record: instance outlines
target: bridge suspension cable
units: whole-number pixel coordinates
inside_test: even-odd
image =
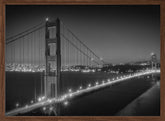
[[[42,22],[42,23],[36,25],[26,30],[15,35],[8,38],[6,38],[6,44],[8,44],[19,39],[19,38],[23,38],[22,37],[32,33],[44,27],[45,27],[45,23]]]
[[[68,53],[69,55],[71,51],[73,55],[76,55],[72,58],[75,58],[75,62],[80,62],[75,64],[90,66],[96,66],[104,64],[104,61],[98,56],[88,47],[70,30],[62,21],[61,24],[61,30],[62,28],[61,33],[61,42],[64,41],[69,41],[65,43],[68,43]],[[72,48],[72,50],[69,49],[70,48]],[[71,46],[73,47],[70,47]],[[76,56],[78,57],[75,57]]]
[[[92,53],[96,58],[100,60],[100,57],[95,54],[91,49],[78,38],[66,25],[62,22],[62,23],[65,27],[76,39],[78,41],[88,50],[91,52],[89,53]],[[103,59],[102,62],[103,63],[104,63]]]

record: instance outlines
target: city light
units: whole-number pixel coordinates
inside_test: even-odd
[[[43,107],[43,111],[47,110],[46,109],[46,107]]]
[[[68,105],[68,101],[65,101],[64,104],[66,107]]]
[[[68,96],[66,95],[62,96],[65,98]]]
[[[82,89],[82,87],[81,85],[79,89]]]
[[[46,21],[49,21],[49,18],[47,16]]]
[[[49,109],[51,112],[53,109],[52,105]]]
[[[32,101],[31,99],[31,104],[34,103],[33,99]]]
[[[30,64],[22,64],[12,63],[8,63],[5,65],[6,71],[24,72],[43,72],[45,69],[45,65]]]
[[[89,84],[88,87],[91,87],[91,84]]]
[[[41,100],[43,100],[47,97],[43,96],[42,95]]]
[[[152,51],[150,55],[153,56],[154,54]]]
[[[39,102],[42,100],[40,96],[38,99]]]
[[[19,103],[16,103],[16,107],[19,107]]]
[[[38,102],[42,101],[47,98],[44,96],[40,96],[42,97],[38,97]]]
[[[69,97],[72,97],[72,94],[69,94]]]
[[[48,102],[51,103],[53,101],[50,99],[48,99]]]
[[[69,92],[72,92],[72,89],[69,89]]]

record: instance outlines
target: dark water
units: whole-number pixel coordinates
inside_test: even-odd
[[[6,72],[6,111],[8,111],[15,108],[15,104],[18,103],[21,105],[25,105],[29,103],[32,99],[34,101],[36,96],[36,98],[42,95],[43,95],[44,86],[43,85],[44,82],[43,77],[43,73],[23,72]],[[68,89],[72,88],[72,91],[79,89],[80,86],[84,87],[83,88],[87,87],[88,83],[94,84],[96,80],[101,81],[110,77],[112,77],[111,78],[116,76],[116,74],[110,74],[98,72],[96,73],[90,73],[72,72],[63,72],[61,75],[61,82],[62,86],[61,89],[62,93],[68,92]],[[42,87],[41,85],[42,82]]]
[[[84,115],[88,116],[92,115],[94,116],[101,115],[99,116],[108,115],[114,115],[123,108],[140,95],[150,88],[153,84],[150,78],[142,77],[144,78],[137,78],[120,83],[106,88],[102,90],[97,91],[72,99],[67,102],[69,102],[67,106],[61,104],[61,115],[69,116],[73,115],[77,116]],[[42,74],[40,73],[18,73],[8,72],[6,77],[6,111],[8,111],[15,108],[15,104],[18,102],[23,106],[28,103],[29,105],[31,100],[35,100],[35,94],[34,96],[35,88],[36,86],[36,94],[37,96],[41,95],[41,82],[43,82],[43,80],[41,81]],[[100,72],[96,73],[91,73],[69,72],[64,72],[66,73],[62,73],[62,89],[61,89],[63,93],[68,91],[68,89],[72,87],[73,91],[79,88],[79,86],[86,87],[88,83],[95,84],[96,80],[101,82],[104,79],[116,77],[117,75],[113,74],[109,74]],[[44,113],[39,110],[41,109],[38,109],[34,111],[23,115],[45,115]]]
[[[133,79],[135,80],[129,80],[123,83],[118,84],[108,87],[103,90],[91,93],[91,94],[86,95],[81,98],[74,99],[70,101],[70,104],[66,107],[67,106],[63,106],[62,113],[62,115],[83,115],[92,116],[92,115],[96,116],[100,115],[101,116],[105,116],[114,115],[135,99],[140,95],[145,92],[148,88],[150,88],[152,84],[148,81],[143,79],[139,80],[137,79]],[[152,112],[151,115],[159,115],[159,110],[155,110],[155,112]],[[158,109],[160,109],[160,106],[158,106]]]

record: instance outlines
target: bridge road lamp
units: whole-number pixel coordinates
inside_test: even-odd
[[[45,67],[45,79],[44,77],[45,86],[44,93],[45,91],[45,96],[47,99],[52,98],[59,98],[60,96],[60,88],[61,66],[61,51],[60,28],[60,20],[58,18],[54,21],[52,21],[50,22],[48,18],[46,18],[45,33],[45,56],[46,60]],[[56,109],[57,114],[59,115],[60,113],[60,107],[56,105],[54,109]]]

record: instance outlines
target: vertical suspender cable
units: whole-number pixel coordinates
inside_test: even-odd
[[[39,61],[38,69],[40,74],[40,78],[41,82],[40,81],[41,85],[41,95],[43,95],[42,92],[42,77],[41,64],[41,57],[40,53],[41,55],[40,49],[41,51],[41,41],[40,43],[41,39],[41,30],[39,30],[39,35],[38,40],[39,44],[38,42],[39,55],[38,61]]]
[[[13,66],[14,68],[13,69],[15,70],[15,41],[13,44],[13,52],[14,60],[13,58],[14,62],[13,60]]]
[[[30,45],[31,47],[30,52],[31,52],[30,57],[30,67],[32,72],[32,34],[30,34]]]
[[[25,68],[24,67],[24,54],[25,48],[24,44],[25,36],[23,36],[22,47],[23,51],[22,54],[23,58],[22,56],[23,66],[23,72]]]

